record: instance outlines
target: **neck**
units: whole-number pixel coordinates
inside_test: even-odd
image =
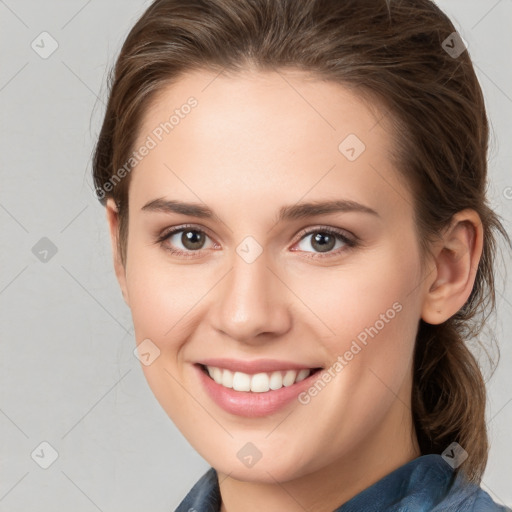
[[[291,512],[331,512],[394,470],[421,455],[414,430],[410,411],[398,399],[385,421],[379,426],[379,431],[363,444],[354,447],[332,464],[324,467],[320,470],[285,482],[266,483],[234,480],[224,473],[218,473],[222,500],[221,512],[258,512],[262,510],[274,511],[285,510]]]

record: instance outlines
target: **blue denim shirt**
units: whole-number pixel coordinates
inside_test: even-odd
[[[467,482],[461,474],[456,475],[449,464],[440,455],[430,454],[421,456],[402,466],[358,494],[332,512],[500,512],[511,511],[511,509],[496,504],[486,492],[478,486]],[[221,499],[217,475],[214,468],[210,468],[198,481],[174,512],[220,512]]]

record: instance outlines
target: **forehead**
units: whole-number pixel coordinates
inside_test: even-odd
[[[141,119],[140,135],[151,132],[157,122],[168,121],[174,110],[178,114],[192,97],[196,100],[199,108],[194,108],[194,113],[200,112],[200,123],[195,124],[196,129],[201,124],[206,127],[217,128],[209,133],[210,137],[225,135],[229,127],[240,137],[239,122],[243,122],[246,128],[260,128],[270,135],[276,130],[286,127],[296,135],[300,133],[310,138],[314,132],[319,132],[319,139],[323,139],[325,135],[336,142],[348,129],[362,137],[378,125],[390,136],[390,129],[385,123],[385,111],[375,102],[365,101],[361,94],[357,95],[347,86],[325,80],[299,70],[260,71],[248,70],[229,74],[200,70],[195,70],[182,75],[176,80],[156,93]],[[283,145],[294,142],[282,134],[279,141]],[[197,135],[207,135],[203,131]]]
[[[361,201],[364,196],[378,204],[405,198],[406,193],[391,162],[390,154],[393,138],[384,110],[374,103],[368,103],[349,89],[333,82],[323,81],[299,71],[279,71],[273,72],[246,71],[232,76],[205,71],[194,71],[181,76],[178,80],[159,91],[144,114],[138,134],[137,148],[150,138],[155,146],[134,169],[130,189],[136,188],[141,201],[164,195],[166,191],[178,189],[190,196],[191,191],[207,193],[222,186],[226,198],[244,193],[247,200],[261,201],[261,197],[271,198],[290,190],[289,201],[296,201],[304,194],[332,195],[337,190],[348,199]]]

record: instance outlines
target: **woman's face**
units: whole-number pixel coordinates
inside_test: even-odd
[[[238,479],[266,482],[291,480],[347,461],[379,465],[396,456],[398,446],[410,446],[412,427],[410,405],[413,347],[425,291],[411,197],[390,161],[391,136],[384,113],[373,112],[348,89],[332,83],[308,80],[305,74],[249,72],[232,77],[199,71],[185,75],[162,92],[147,111],[135,147],[142,159],[131,172],[126,268],[119,280],[133,316],[137,344],[141,344],[142,369],[158,401],[191,444],[217,470]]]

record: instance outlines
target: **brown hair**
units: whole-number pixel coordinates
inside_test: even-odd
[[[510,241],[496,214],[489,207],[485,196],[487,177],[488,123],[482,92],[467,51],[455,55],[447,50],[463,43],[454,37],[455,28],[446,15],[430,0],[193,0],[155,0],[128,34],[109,80],[110,95],[93,162],[94,182],[103,205],[107,197],[114,198],[120,214],[119,246],[122,262],[126,262],[129,175],[115,182],[116,172],[129,159],[145,112],[156,93],[177,80],[182,73],[198,69],[235,72],[253,68],[263,70],[295,69],[351,88],[374,105],[383,106],[392,129],[395,165],[412,191],[417,229],[425,255],[430,243],[448,224],[455,213],[466,208],[473,208],[481,218],[484,235],[484,246],[473,289],[468,301],[458,313],[440,325],[430,325],[420,320],[415,349],[412,412],[417,436],[422,454],[440,453],[455,440],[470,454],[460,468],[471,481],[479,482],[487,462],[488,444],[485,420],[485,384],[478,363],[464,342],[480,333],[485,320],[480,313],[495,309],[494,264],[497,231]]]

